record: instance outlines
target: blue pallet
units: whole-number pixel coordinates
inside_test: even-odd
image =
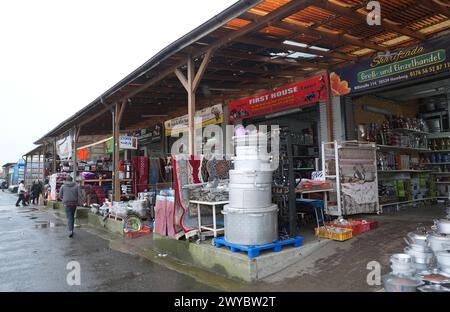
[[[271,250],[274,252],[279,252],[282,250],[282,246],[291,245],[295,248],[299,247],[302,245],[304,238],[299,236],[297,237],[291,238],[284,240],[280,240],[273,243],[261,245],[248,246],[244,245],[238,245],[227,242],[224,237],[219,237],[215,239],[215,245],[218,249],[223,246],[226,246],[230,248],[231,252],[245,251],[251,259],[260,256],[260,251],[265,250]]]

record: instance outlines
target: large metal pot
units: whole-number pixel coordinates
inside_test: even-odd
[[[271,184],[259,184],[255,185],[249,184],[229,184],[229,201],[230,207],[237,208],[246,209],[261,208],[266,208],[272,204]]]
[[[259,245],[271,243],[278,239],[278,210],[277,205],[272,205],[265,209],[237,209],[233,208],[229,205],[225,205],[224,209],[221,214],[224,214],[225,240],[228,242],[240,245]]]
[[[388,275],[383,276],[383,282],[385,291],[390,292],[416,292],[418,287],[424,284],[420,279],[413,278],[409,277],[403,277],[392,274],[388,274]]]
[[[232,158],[235,170],[244,171],[252,170],[253,171],[257,171],[272,170],[270,167],[270,162],[268,158],[262,160],[256,157],[253,159],[246,159],[238,158],[234,157],[236,158]]]
[[[450,270],[450,250],[444,250],[436,253],[436,258],[438,263],[440,267],[449,268]]]
[[[435,254],[440,251],[449,249],[450,247],[450,236],[446,236],[433,232],[428,235],[428,239],[427,239],[429,246]]]
[[[411,256],[414,263],[421,264],[431,264],[434,256],[430,249],[430,252],[414,249],[410,247],[408,247],[404,249],[405,253]]]
[[[441,234],[443,234],[450,235],[450,220],[446,219],[441,219],[439,220],[434,220],[434,226],[431,228]]]
[[[427,246],[427,238],[428,234],[425,228],[418,228],[417,230],[413,232],[409,232],[406,237],[406,241],[408,245],[416,244],[417,245]]]
[[[407,276],[411,276],[414,274],[415,270],[411,256],[407,254],[395,254],[390,257],[391,267],[393,274],[398,275]]]
[[[229,171],[230,179],[230,184],[270,184],[272,181],[272,171],[259,171],[253,170],[249,171],[231,170]]]

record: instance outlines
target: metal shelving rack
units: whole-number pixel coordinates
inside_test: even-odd
[[[378,200],[378,174],[377,170],[376,147],[375,143],[352,141],[343,141],[341,142],[336,141],[332,142],[322,142],[322,165],[323,175],[325,180],[334,180],[336,193],[337,203],[335,207],[329,205],[326,214],[331,215],[340,216],[348,214],[343,204],[342,186],[345,182],[343,180],[345,172],[341,169],[342,162],[345,161],[344,157],[341,152],[343,150],[355,150],[355,156],[357,152],[362,150],[373,151],[372,158],[362,159],[360,163],[372,168],[372,173],[374,177],[374,181],[376,186],[375,190],[376,194],[376,212],[380,213],[380,206]],[[330,163],[334,162],[335,172],[330,172]]]

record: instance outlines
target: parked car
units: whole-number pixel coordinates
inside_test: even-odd
[[[17,193],[18,189],[18,185],[10,185],[8,188],[9,191],[13,193]]]

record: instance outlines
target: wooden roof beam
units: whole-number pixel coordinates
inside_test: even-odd
[[[416,4],[419,5],[429,8],[433,9],[435,11],[440,14],[442,14],[448,17],[450,17],[450,7],[444,5],[433,0],[416,0]]]
[[[372,43],[366,41],[368,40],[362,40],[346,34],[336,34],[328,32],[318,29],[313,29],[309,27],[301,25],[283,21],[277,21],[272,23],[272,25],[289,31],[303,33],[315,37],[321,38],[322,40],[326,40],[339,43],[347,43],[345,44],[371,49],[377,51],[385,51],[389,48]],[[247,12],[240,17],[244,19],[251,20],[259,15],[252,13]]]
[[[317,0],[315,6],[319,7],[328,11],[335,14],[346,17],[350,19],[356,20],[363,23],[367,23],[367,15],[359,12],[350,7],[346,7],[330,2],[327,0]],[[387,30],[395,32],[401,35],[403,35],[420,40],[425,40],[426,36],[420,33],[412,31],[412,30],[398,26],[394,24],[390,21],[385,18],[381,18],[383,23],[380,27],[382,27]]]

